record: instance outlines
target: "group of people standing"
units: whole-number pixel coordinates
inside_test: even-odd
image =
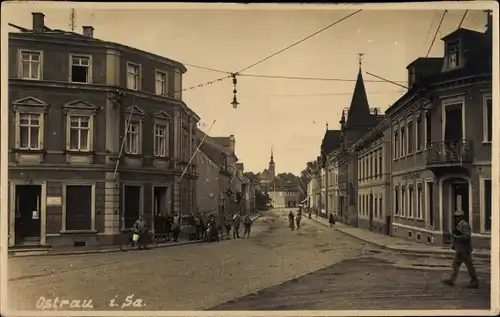
[[[231,235],[231,229],[233,238],[234,239],[240,238],[241,215],[240,215],[239,211],[231,217],[226,218],[224,221],[224,225],[226,233],[227,238],[230,239]],[[253,222],[248,214],[243,220],[243,224],[244,228],[243,238],[250,236],[251,228]]]

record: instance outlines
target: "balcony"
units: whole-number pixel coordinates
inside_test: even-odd
[[[429,167],[460,166],[464,164],[472,163],[473,156],[472,151],[471,141],[466,139],[453,141],[443,141],[433,142],[427,145],[426,154],[426,165]]]

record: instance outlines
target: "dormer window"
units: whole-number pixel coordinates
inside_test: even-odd
[[[460,50],[460,45],[459,40],[454,40],[456,41],[451,41],[447,43],[447,55],[448,69],[452,69],[456,68],[460,66],[459,54]]]

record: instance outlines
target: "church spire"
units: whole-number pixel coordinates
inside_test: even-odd
[[[371,125],[372,121],[365,87],[362,75],[362,59],[364,55],[363,53],[359,53],[359,69],[352,98],[347,117],[347,126],[354,127],[358,127],[362,126]]]
[[[273,150],[273,148],[271,148],[270,163],[274,163]]]

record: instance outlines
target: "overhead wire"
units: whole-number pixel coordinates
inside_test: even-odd
[[[468,12],[468,9],[467,9],[464,14],[459,24],[458,28],[462,28],[461,27],[465,19]]]
[[[449,10],[445,10],[443,13],[443,14],[439,23],[438,28],[437,28],[432,41],[426,55],[426,59],[428,57],[433,46],[439,31],[445,16],[448,11]]]
[[[246,67],[235,73],[235,74],[239,74],[249,69],[254,67],[259,64],[273,57],[278,55],[295,46],[325,31],[330,28],[351,17],[357,14],[363,10],[361,9],[358,10],[338,20],[319,30],[294,43],[266,57],[261,59],[254,63]]]
[[[434,15],[433,13],[432,19],[427,32],[423,43],[423,45],[424,47],[426,43],[431,30],[434,23],[436,17],[437,11],[434,11]]]
[[[311,77],[288,76],[269,75],[251,74],[241,74],[238,76],[247,77],[253,77],[260,78],[275,79],[296,80],[300,80],[323,81],[329,81],[350,82],[354,82],[358,79],[351,79],[333,78]],[[383,83],[387,81],[383,80],[362,80],[365,82],[368,82]],[[405,81],[393,81],[396,82],[405,83]]]

